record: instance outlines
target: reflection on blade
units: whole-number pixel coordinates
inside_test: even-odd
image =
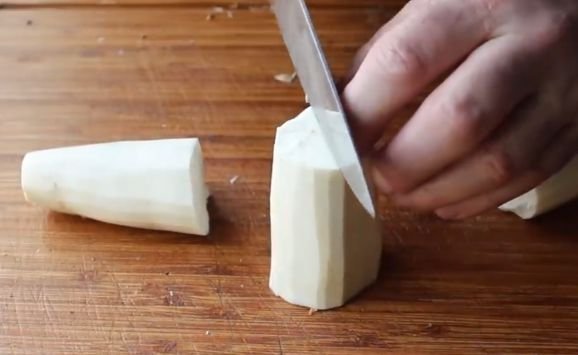
[[[314,112],[321,129],[323,135],[345,179],[348,183],[352,191],[369,214],[375,218],[375,209],[373,203],[372,197],[365,179],[363,168],[359,161],[346,121],[345,117],[341,112],[329,111],[320,107],[312,106]]]

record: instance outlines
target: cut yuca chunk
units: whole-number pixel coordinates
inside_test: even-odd
[[[270,288],[275,294],[291,304],[322,310],[340,307],[365,288],[374,282],[378,274],[382,250],[382,241],[378,222],[367,213],[349,188],[322,137],[312,110],[308,108],[301,115],[278,128],[275,144],[270,201],[271,225],[271,251]]]
[[[209,234],[209,217],[207,209],[208,190],[205,184],[203,156],[199,140],[195,138],[116,142],[50,149],[28,153],[23,159],[21,173],[21,184],[25,199],[29,202],[53,211],[81,216],[99,221],[123,226],[201,235]]]
[[[573,200],[578,197],[578,155],[559,172],[534,189],[501,206],[500,209],[507,212],[511,212],[523,219],[531,219],[551,211]]]

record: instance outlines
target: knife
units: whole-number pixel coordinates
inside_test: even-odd
[[[355,196],[370,215],[375,218],[375,208],[358,154],[355,147],[345,113],[337,90],[306,4],[304,0],[271,0],[272,9],[276,17],[284,41],[302,86],[305,92],[320,127],[323,136],[340,170]]]

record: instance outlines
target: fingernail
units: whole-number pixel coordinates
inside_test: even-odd
[[[389,195],[389,199],[396,205],[400,207],[411,207],[411,199],[406,195],[394,194],[396,193]]]
[[[391,185],[388,180],[384,177],[379,168],[375,167],[374,166],[373,172],[373,176],[375,183],[380,191],[386,194],[390,194],[394,191]]]
[[[442,208],[435,211],[435,213],[439,218],[447,220],[456,220],[460,219],[460,211],[453,209],[449,208],[445,209]]]

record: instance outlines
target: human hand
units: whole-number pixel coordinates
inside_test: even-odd
[[[578,152],[578,0],[411,0],[400,13],[381,29],[359,53],[354,65],[352,78],[343,89],[343,99],[350,116],[354,137],[362,154],[373,156],[375,165],[373,176],[378,189],[389,196],[398,205],[424,211],[435,211],[438,216],[447,219],[460,219],[473,216],[500,205],[535,187],[564,166]],[[426,99],[406,125],[385,147],[372,151],[392,117],[437,79],[449,72],[449,76]]]

